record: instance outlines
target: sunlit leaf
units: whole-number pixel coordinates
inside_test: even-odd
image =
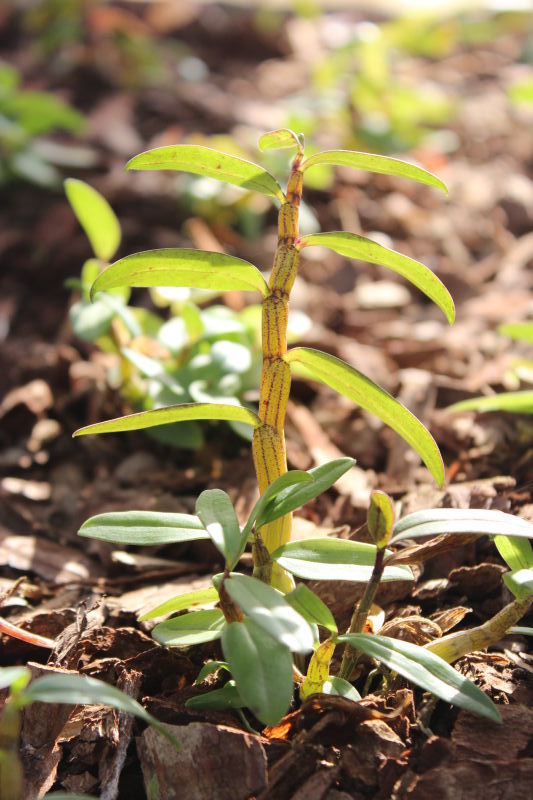
[[[530,569],[521,569],[504,574],[503,578],[505,583],[509,589],[515,596],[519,602],[524,600],[533,594],[533,569],[529,568]]]
[[[252,191],[256,191],[273,197],[283,202],[285,198],[282,190],[275,178],[260,166],[248,161],[207,147],[195,145],[176,145],[161,147],[139,154],[128,162],[126,169],[145,170],[179,170],[205,176]]]
[[[360,633],[339,636],[338,641],[347,643],[361,652],[379,661],[423,689],[430,692],[444,701],[485,717],[495,722],[501,722],[500,714],[492,701],[474,684],[468,680],[442,659],[429,651],[412,643],[377,635]]]
[[[434,273],[421,263],[409,257],[390,249],[362,236],[346,232],[328,232],[307,235],[303,237],[300,244],[301,249],[308,246],[324,246],[346,257],[365,261],[386,267],[399,274],[413,284],[428,297],[442,310],[450,324],[454,322],[455,312],[454,303],[446,287]]]
[[[205,609],[184,614],[156,625],[152,632],[153,638],[161,644],[168,646],[186,647],[216,640],[220,638],[225,622],[222,612],[218,609]]]
[[[231,420],[257,427],[261,424],[259,417],[252,411],[242,406],[225,404],[203,403],[192,403],[167,407],[133,414],[90,425],[77,430],[73,435],[77,436],[91,434],[97,434],[139,430],[172,423],[193,420]]]
[[[242,700],[234,680],[229,680],[222,688],[213,690],[209,692],[191,697],[185,702],[185,706],[190,709],[223,711],[229,709],[237,709],[245,707],[246,703]]]
[[[90,677],[73,674],[54,674],[40,677],[33,681],[24,692],[24,704],[36,701],[47,703],[84,704],[106,705],[131,714],[141,719],[155,728],[176,746],[179,746],[175,739],[163,724],[158,721],[151,715],[134,699],[115,687],[104,682]]]
[[[84,341],[94,341],[107,332],[110,326],[114,316],[113,310],[103,302],[98,301],[94,303],[89,303],[83,300],[79,300],[72,305],[69,310],[69,317],[72,329],[76,336]]]
[[[268,287],[262,275],[254,265],[242,259],[221,253],[185,248],[170,248],[142,252],[128,256],[110,265],[98,276],[91,289],[91,298],[99,291],[123,286],[136,287],[170,286],[202,288],[221,291],[234,290],[257,291],[265,298],[269,293]]]
[[[407,515],[394,524],[392,543],[407,538],[415,538],[432,535],[467,533],[478,534],[514,536],[529,538],[533,538],[533,525],[525,520],[497,510],[434,508],[415,512]]]
[[[218,593],[214,587],[208,587],[173,597],[144,613],[138,618],[140,622],[156,618],[167,614],[192,608],[196,606],[209,605],[218,601]]]
[[[355,702],[361,701],[361,696],[355,687],[350,683],[344,679],[337,676],[330,676],[328,680],[323,684],[322,693],[331,695],[335,695],[344,697]]]
[[[293,486],[287,486],[270,498],[258,515],[256,521],[256,526],[260,527],[266,523],[282,517],[313,499],[328,489],[332,485],[355,464],[355,459],[343,457],[306,471],[313,481],[303,481]]]
[[[290,542],[282,546],[272,553],[272,558],[283,568],[297,577],[313,580],[339,580],[361,582],[367,582],[371,576],[376,555],[376,545],[341,539],[323,538]],[[382,581],[399,580],[414,580],[410,567],[401,566],[385,567]]]
[[[448,407],[447,410],[452,412],[469,411],[474,411],[482,413],[497,411],[501,411],[510,413],[527,414],[533,413],[533,391],[528,390],[512,392],[506,392],[499,394],[474,398],[458,402]]]
[[[121,231],[119,222],[113,210],[104,197],[90,185],[78,179],[69,178],[64,183],[67,197],[74,211],[90,242],[96,256],[104,261],[109,261],[113,256],[118,248],[121,238]]]
[[[512,571],[533,568],[533,549],[529,540],[525,538],[513,537],[502,535],[496,535],[493,541],[501,556]]]
[[[246,616],[253,620],[256,624],[276,640],[294,652],[300,652],[304,653],[312,650],[314,641],[312,630],[304,618],[289,604],[278,590],[255,578],[237,574],[225,581],[224,586],[233,601],[238,604]]]
[[[313,481],[313,477],[308,472],[299,470],[289,470],[271,483],[253,507],[247,522],[243,530],[243,536],[248,536],[254,524],[261,516],[267,506],[282,490],[295,487],[300,483],[309,483]]]
[[[222,648],[232,674],[235,679],[239,694],[250,709],[261,722],[268,725],[275,725],[289,708],[293,691],[292,658],[290,650],[269,635],[251,619],[246,618],[241,622],[235,622],[225,627],[222,637]]]
[[[245,542],[241,545],[241,530],[232,503],[227,493],[219,489],[204,490],[198,498],[196,504],[196,511],[209,536],[226,561],[226,566],[231,570],[239,559],[245,546]]]
[[[441,189],[447,193],[447,187],[438,177],[424,169],[404,161],[379,155],[345,150],[332,150],[317,153],[306,159],[300,168],[304,171],[315,165],[326,165],[357,168],[370,172],[402,177]]]
[[[325,603],[304,584],[298,584],[294,590],[285,596],[285,600],[305,619],[310,623],[320,625],[328,630],[335,637],[338,631],[333,615]]]
[[[298,136],[291,130],[285,128],[276,130],[263,134],[259,139],[258,145],[260,150],[277,149],[283,149],[293,147],[301,147]]]
[[[369,531],[374,541],[378,548],[383,549],[389,542],[392,532],[394,521],[394,512],[390,497],[384,492],[377,490],[372,492],[369,510],[367,516],[367,523]]]
[[[338,358],[310,348],[299,347],[290,350],[284,358],[290,363],[299,363],[310,377],[326,384],[339,393],[347,397],[362,408],[372,413],[388,425],[407,441],[420,456],[440,487],[444,480],[444,468],[440,452],[432,436],[420,421],[398,401],[387,392],[361,373]]]
[[[116,544],[141,545],[155,545],[175,543],[209,538],[201,522],[196,516],[185,514],[144,511],[129,511],[125,512],[109,512],[93,516],[84,522],[78,532],[79,536],[107,541]]]

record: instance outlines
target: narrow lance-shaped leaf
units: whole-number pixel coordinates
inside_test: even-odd
[[[437,276],[425,266],[419,262],[362,236],[346,232],[327,232],[304,236],[301,240],[300,247],[313,246],[324,246],[346,257],[365,261],[386,267],[399,274],[413,284],[428,297],[442,310],[450,324],[454,322],[455,312],[454,303],[447,289]]]
[[[225,580],[224,587],[233,601],[239,605],[243,612],[268,634],[294,652],[309,652],[313,647],[314,639],[311,628],[305,619],[289,605],[282,594],[274,588],[253,577],[237,574]]]
[[[513,537],[502,535],[496,535],[493,541],[500,554],[511,570],[515,571],[523,569],[533,568],[533,549],[529,540],[525,538]]]
[[[172,423],[193,420],[220,420],[241,422],[257,428],[261,423],[259,417],[252,411],[242,406],[216,403],[192,403],[190,404],[182,404],[144,412],[140,412],[90,425],[77,430],[72,436],[120,432],[145,429]]]
[[[299,470],[289,470],[271,483],[253,507],[247,522],[243,530],[243,537],[248,537],[254,524],[261,515],[268,504],[271,503],[278,494],[285,489],[292,489],[300,483],[309,483],[313,481],[313,477],[308,472]]]
[[[474,684],[464,677],[442,659],[429,651],[411,643],[377,635],[361,634],[348,634],[339,636],[338,641],[347,643],[367,655],[376,659],[415,684],[445,701],[469,711],[483,716],[495,722],[502,722],[499,713],[493,702]]]
[[[394,524],[392,543],[407,538],[415,538],[432,535],[468,533],[477,534],[515,536],[533,539],[533,525],[525,520],[498,510],[434,508],[415,512],[402,518]]]
[[[118,248],[121,238],[121,231],[119,222],[112,208],[101,194],[88,184],[83,181],[71,178],[66,180],[64,184],[67,197],[79,222],[86,234],[97,257],[104,261],[109,261],[113,256]]]
[[[257,291],[265,298],[268,293],[268,286],[258,269],[251,263],[236,257],[214,252],[182,248],[171,248],[141,252],[125,257],[107,267],[97,278],[91,288],[91,299],[98,291],[121,287],[157,287],[164,286],[198,288],[220,291],[236,290]]]
[[[306,159],[300,168],[304,171],[316,165],[325,165],[358,168],[370,172],[402,177],[424,184],[436,187],[447,193],[447,187],[436,175],[422,168],[404,161],[380,155],[344,150],[331,150],[317,153]]]
[[[269,499],[258,515],[256,521],[257,527],[286,515],[313,499],[328,489],[332,485],[355,464],[355,459],[343,457],[311,469],[306,472],[313,480],[300,482],[296,485],[284,488]]]
[[[260,166],[241,158],[220,152],[211,148],[195,145],[175,145],[156,148],[137,155],[128,162],[126,169],[143,170],[178,170],[205,176],[252,191],[256,191],[278,199],[283,202],[285,198],[281,188],[273,176]]]
[[[280,547],[272,553],[272,558],[283,568],[297,577],[312,580],[340,580],[360,582],[367,582],[371,576],[376,556],[376,545],[349,540],[322,538],[290,542]],[[382,578],[383,581],[398,580],[414,580],[410,567],[400,566],[385,567]],[[391,550],[385,550],[385,556],[391,555]]]
[[[239,709],[245,707],[246,703],[241,698],[234,680],[230,680],[221,688],[189,698],[185,703],[185,707],[197,710],[209,710],[222,711],[230,709]]]
[[[192,515],[162,512],[140,511],[128,511],[126,512],[109,512],[93,516],[84,522],[78,532],[81,537],[92,538],[117,544],[140,545],[157,545],[182,542],[209,538],[205,528],[197,517]]]
[[[225,622],[222,612],[218,609],[205,609],[184,614],[156,625],[152,632],[152,637],[161,644],[168,646],[186,647],[216,640],[220,638]]]
[[[338,358],[310,348],[298,347],[291,350],[285,355],[285,360],[302,366],[310,377],[326,384],[339,393],[347,397],[362,408],[374,414],[404,438],[421,457],[438,484],[442,486],[444,478],[444,468],[440,452],[432,436],[420,421],[398,401],[387,392],[361,373]]]
[[[520,569],[516,571],[512,571],[504,574],[503,578],[506,585],[515,596],[519,602],[520,602],[533,595],[533,569]]]
[[[213,587],[208,587],[173,597],[143,613],[137,620],[144,621],[175,612],[192,608],[196,606],[213,604],[218,601],[219,596],[217,590]],[[207,538],[207,533],[204,532]]]
[[[231,570],[239,559],[245,544],[241,547],[241,531],[235,511],[227,493],[220,489],[204,490],[198,498],[196,504],[197,513],[213,543],[224,557],[227,568]]]
[[[533,391],[528,390],[513,392],[506,392],[490,396],[482,397],[478,397],[458,402],[448,407],[446,410],[451,412],[472,411],[483,413],[498,411],[521,414],[529,414],[533,413]]]
[[[262,723],[269,725],[275,725],[289,708],[293,690],[292,659],[290,650],[269,635],[251,619],[245,619],[241,622],[235,622],[225,627],[222,637],[222,649],[236,683],[239,694],[251,710]]]
[[[36,701],[47,703],[86,704],[106,705],[131,714],[143,720],[155,728],[175,745],[179,747],[178,743],[163,724],[158,721],[151,715],[135,700],[115,687],[104,682],[90,677],[73,674],[55,674],[41,677],[32,682],[25,691],[21,700],[24,705]]]

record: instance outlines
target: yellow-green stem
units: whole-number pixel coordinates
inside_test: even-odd
[[[298,246],[298,222],[303,176],[299,168],[303,156],[299,152],[293,161],[286,194],[286,200],[280,207],[278,219],[278,243],[269,284],[270,292],[263,302],[262,313],[262,342],[263,360],[260,387],[259,416],[263,424],[254,430],[252,448],[255,468],[260,492],[263,493],[274,480],[287,471],[284,431],[285,416],[291,381],[290,366],[284,359],[287,349],[287,327],[290,291],[297,273],[299,253]],[[270,553],[291,538],[291,514],[262,526],[261,536]],[[274,563],[270,583],[283,591],[289,591],[294,585],[292,577]]]
[[[435,640],[424,647],[439,656],[449,663],[453,663],[465,655],[476,650],[484,649],[500,640],[510,628],[518,622],[525,614],[533,603],[533,594],[523,601],[516,600],[509,604],[488,621],[479,626],[469,630],[456,632]]]

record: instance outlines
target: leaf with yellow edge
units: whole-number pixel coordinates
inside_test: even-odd
[[[126,170],[178,170],[208,177],[252,191],[256,191],[278,199],[283,202],[285,198],[283,191],[273,176],[262,167],[244,159],[203,146],[195,145],[171,145],[157,148],[141,153],[130,160],[126,166]]]
[[[171,248],[141,252],[128,256],[110,265],[100,274],[91,287],[91,299],[97,291],[126,286],[141,287],[175,286],[223,291],[234,290],[257,291],[265,298],[269,293],[268,287],[262,275],[254,265],[242,259],[220,253],[191,249]]]
[[[242,406],[237,405],[210,403],[192,403],[172,406],[133,414],[89,425],[75,431],[73,436],[92,434],[113,433],[117,432],[139,430],[172,423],[193,420],[220,420],[240,422],[250,425],[255,428],[262,424],[258,416],[252,411]]]
[[[423,264],[402,254],[381,245],[367,238],[347,232],[337,231],[307,235],[301,239],[300,248],[308,246],[324,246],[346,257],[365,261],[389,268],[409,281],[427,296],[442,310],[451,325],[455,319],[455,309],[453,300],[447,289],[437,276]]]
[[[430,433],[420,421],[397,400],[367,377],[338,358],[311,348],[299,347],[288,351],[284,358],[287,362],[303,367],[305,372],[313,379],[320,381],[351,400],[362,408],[372,413],[388,425],[407,441],[420,456],[440,487],[444,480],[444,469],[441,455],[437,445]]]
[[[447,193],[447,187],[436,175],[422,168],[404,161],[380,155],[344,150],[333,150],[316,153],[305,160],[301,167],[302,172],[316,165],[325,165],[357,168],[370,172],[402,177],[424,184],[436,187]]]

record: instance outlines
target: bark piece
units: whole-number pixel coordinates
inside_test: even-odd
[[[169,742],[153,729],[147,729],[137,741],[137,747],[142,768],[148,800],[223,800],[244,800],[255,795],[265,788],[267,780],[267,761],[265,751],[258,737],[225,726],[200,723],[192,723],[187,726],[171,726],[170,730],[180,742],[181,750],[177,752]]]

